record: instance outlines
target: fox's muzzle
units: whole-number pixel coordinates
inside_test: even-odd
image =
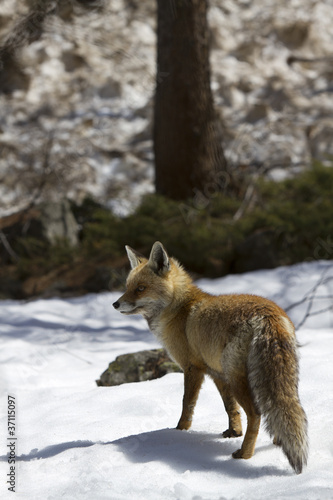
[[[135,312],[138,308],[138,307],[135,302],[129,302],[125,300],[124,299],[123,301],[121,296],[117,301],[113,303],[113,307],[121,313],[124,314],[136,314],[136,312]]]

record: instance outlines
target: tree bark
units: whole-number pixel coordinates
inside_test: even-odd
[[[223,152],[219,127],[214,110],[212,94],[210,86],[209,45],[209,32],[207,22],[207,0],[157,0],[158,7],[157,50],[157,75],[154,116],[154,144],[156,181],[156,192],[174,199],[184,199],[195,196],[199,191],[204,193],[215,183],[215,191],[220,184],[219,174],[226,172],[226,163]]]

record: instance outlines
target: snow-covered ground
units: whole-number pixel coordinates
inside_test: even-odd
[[[66,499],[157,500],[286,499],[329,500],[333,497],[333,310],[325,310],[332,304],[333,286],[333,263],[320,261],[272,270],[232,276],[212,281],[203,280],[198,284],[213,293],[248,292],[268,296],[284,307],[299,302],[309,291],[308,300],[289,310],[295,324],[301,323],[308,311],[310,315],[298,332],[300,344],[300,396],[309,421],[310,452],[308,466],[302,475],[295,475],[280,449],[273,446],[263,427],[258,438],[255,455],[251,460],[233,460],[230,455],[239,445],[241,438],[226,441],[219,435],[227,426],[227,417],[218,394],[211,381],[207,380],[202,389],[190,432],[174,431],[180,414],[183,388],[182,374],[172,374],[158,380],[106,388],[96,386],[95,381],[118,354],[159,346],[141,317],[123,317],[111,307],[118,294],[108,293],[67,300],[60,299],[40,300],[25,303],[6,301],[0,303],[1,344],[0,453],[0,498],[14,498],[50,500]],[[15,445],[15,494],[8,491],[7,476],[10,472],[8,460],[9,445],[7,422],[8,395],[15,397],[16,414]],[[321,285],[313,289],[321,279]]]

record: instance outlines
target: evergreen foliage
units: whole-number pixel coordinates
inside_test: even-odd
[[[106,208],[88,199],[80,206],[73,206],[73,212],[81,228],[80,242],[77,247],[70,247],[66,241],[58,241],[55,246],[39,240],[22,238],[15,244],[15,251],[19,258],[17,267],[20,278],[25,279],[33,274],[42,274],[60,266],[74,266],[78,263],[103,263],[114,270],[128,267],[124,246],[129,245],[147,256],[154,241],[161,240],[171,255],[176,256],[185,267],[197,276],[203,275],[213,277],[220,276],[237,270],[238,249],[243,246],[247,257],[247,240],[255,238],[264,263],[266,247],[280,266],[307,260],[333,257],[333,168],[316,162],[312,168],[294,177],[278,182],[260,178],[255,187],[255,203],[237,220],[234,216],[243,201],[229,195],[215,193],[211,198],[191,199],[184,203],[168,199],[160,195],[147,195],[133,215],[123,218],[117,217]],[[324,242],[322,252],[317,251],[319,242]],[[265,246],[260,250],[263,240]]]

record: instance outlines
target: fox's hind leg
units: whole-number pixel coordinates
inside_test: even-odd
[[[232,454],[233,458],[240,458],[247,459],[253,456],[258,433],[259,431],[261,416],[256,410],[251,397],[250,392],[248,388],[247,382],[244,381],[243,384],[239,380],[238,389],[236,393],[235,392],[235,397],[246,413],[247,417],[247,428],[243,442],[241,448]]]
[[[213,379],[216,386],[223,400],[224,406],[229,418],[229,428],[222,433],[224,438],[238,437],[242,435],[242,426],[239,408],[239,406],[237,402],[228,388],[221,379],[213,377]]]

